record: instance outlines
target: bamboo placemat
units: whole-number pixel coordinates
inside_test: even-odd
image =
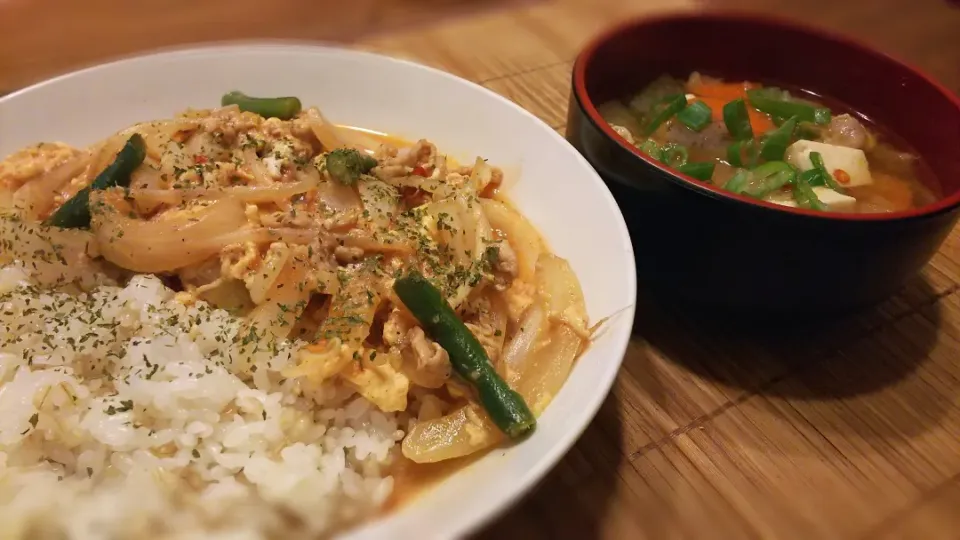
[[[581,440],[528,499],[478,536],[482,538],[795,538],[799,539],[960,538],[960,338],[960,233],[955,231],[927,269],[885,304],[817,331],[762,335],[732,334],[640,297],[635,333],[614,390]],[[250,0],[142,4],[108,0],[79,3],[9,0],[0,4],[0,88],[13,89],[66,69],[147,48],[185,42],[262,37],[334,40],[430,64],[482,84],[520,104],[563,133],[572,61],[584,42],[601,28],[635,14],[696,7],[693,0],[560,0],[554,1],[354,0],[349,7],[329,1],[277,0],[265,16],[261,3]],[[868,4],[830,0],[717,0],[705,3],[718,7],[760,8],[844,30],[920,64],[954,90],[960,90],[960,12],[939,0],[875,0]],[[39,16],[48,9],[60,10],[56,18]],[[65,32],[71,20],[79,29]]]

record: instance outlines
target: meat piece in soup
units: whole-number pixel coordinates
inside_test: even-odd
[[[902,140],[850,110],[826,106],[819,98],[803,91],[770,87],[751,81],[727,82],[693,72],[685,82],[664,74],[640,92],[600,105],[599,112],[621,138],[656,160],[688,176],[714,184],[732,192],[784,206],[835,212],[872,213],[904,211],[933,202],[938,198],[932,173],[919,156]]]

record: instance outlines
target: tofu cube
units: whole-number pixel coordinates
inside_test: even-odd
[[[843,170],[848,176],[850,181],[844,182],[838,180],[838,184],[844,187],[852,187],[872,184],[872,179],[867,160],[863,150],[806,140],[799,140],[787,148],[785,160],[802,171],[814,168],[809,156],[811,152],[819,152],[823,160],[824,165],[828,172],[836,179],[835,170]]]
[[[850,211],[855,209],[857,201],[855,198],[838,192],[826,187],[816,185],[813,189],[820,201],[827,206],[830,211]]]
[[[855,198],[838,192],[823,186],[815,186],[813,189],[819,200],[831,211],[849,211],[855,209],[856,203],[857,202]],[[775,197],[767,197],[767,201],[780,205],[794,208],[798,207],[796,201],[791,198],[784,197],[779,195]]]

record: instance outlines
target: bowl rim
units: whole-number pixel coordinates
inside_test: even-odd
[[[706,10],[695,13],[680,11],[631,18],[607,29],[592,38],[576,58],[572,72],[573,92],[577,104],[590,122],[606,136],[647,165],[659,169],[677,184],[722,201],[748,204],[756,208],[772,210],[805,218],[854,222],[890,222],[924,218],[947,212],[960,206],[960,190],[929,204],[905,211],[884,213],[851,213],[811,210],[785,206],[728,192],[719,187],[672,170],[649,157],[614,131],[603,119],[586,90],[586,69],[593,61],[597,50],[617,36],[633,31],[637,31],[648,25],[674,21],[695,20],[715,20],[721,22],[742,22],[786,28],[809,34],[814,38],[833,42],[838,46],[854,49],[861,53],[878,57],[911,72],[950,101],[960,111],[960,98],[924,71],[914,65],[846,35],[779,16],[734,10]]]
[[[513,480],[499,498],[478,500],[454,522],[427,534],[428,538],[459,538],[475,532],[502,516],[538,486],[569,452],[596,418],[602,405],[610,396],[625,359],[633,331],[636,308],[637,283],[634,251],[624,216],[609,188],[586,158],[581,154],[561,135],[536,115],[505,97],[473,81],[441,69],[404,57],[357,49],[350,45],[306,40],[268,39],[227,40],[207,43],[175,45],[117,56],[44,78],[0,97],[0,108],[21,96],[48,86],[134,64],[186,58],[253,52],[268,52],[279,55],[326,54],[343,54],[399,64],[409,69],[419,70],[466,85],[497,102],[498,106],[507,108],[535,123],[548,139],[569,153],[573,159],[582,164],[591,190],[597,190],[609,209],[615,213],[615,228],[630,268],[625,273],[626,302],[604,318],[596,336],[608,333],[615,355],[598,376],[600,383],[595,392],[581,400],[582,421],[569,422],[552,447],[542,453],[536,463]],[[381,537],[384,528],[392,525],[408,508],[419,504],[415,497],[409,504],[384,514],[378,514],[334,535],[345,540],[370,540]],[[442,482],[426,487],[432,490]],[[495,456],[497,452],[491,452],[486,458]]]

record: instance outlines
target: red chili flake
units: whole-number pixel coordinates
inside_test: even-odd
[[[403,186],[400,191],[405,204],[409,208],[414,208],[423,204],[427,201],[427,192],[420,189],[409,186]]]
[[[411,173],[413,175],[424,177],[425,177],[429,176],[426,170],[423,166],[419,165],[418,165],[413,168],[413,169]]]
[[[833,171],[834,178],[841,184],[848,184],[851,180],[849,174],[845,171],[841,169],[837,169]]]
[[[207,156],[198,154],[194,156],[195,162],[198,164],[205,164],[209,161],[208,160]]]

